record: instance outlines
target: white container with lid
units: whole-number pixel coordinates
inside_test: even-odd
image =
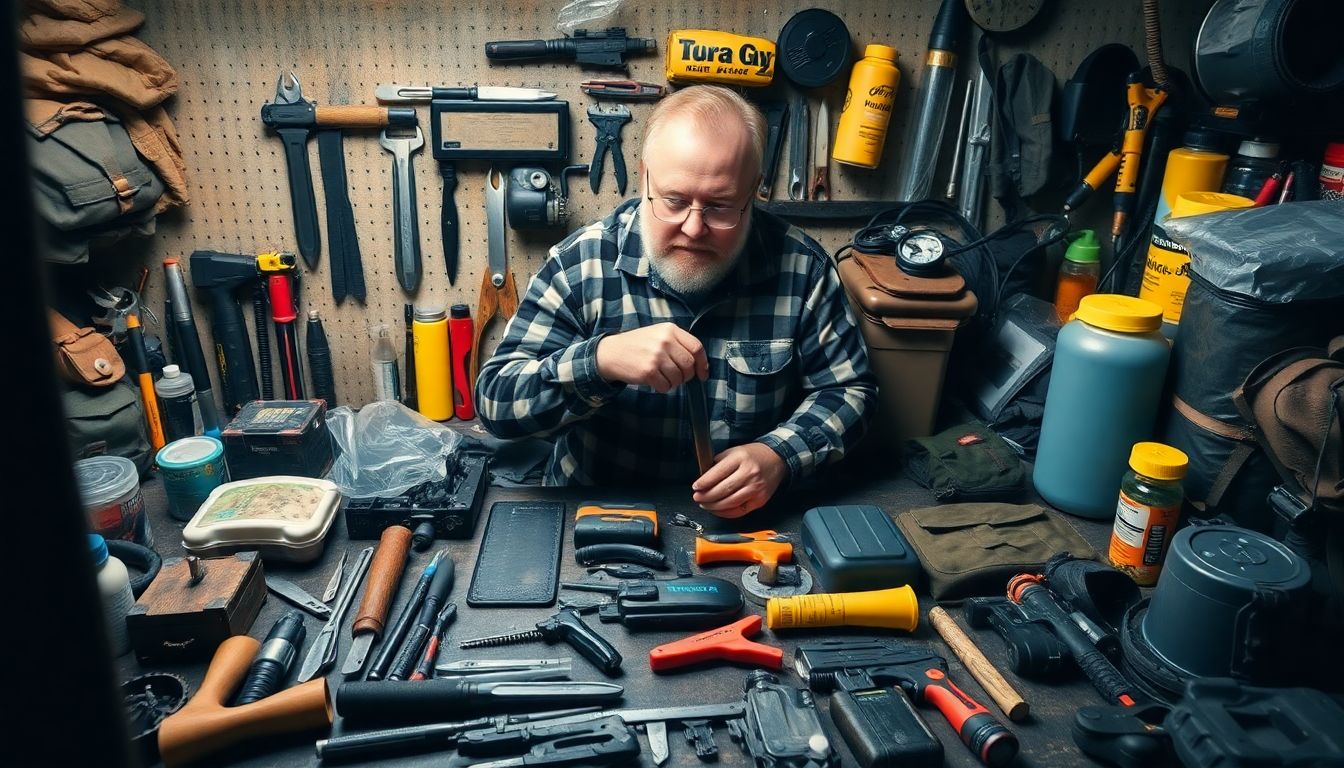
[[[270,476],[226,483],[214,489],[183,530],[183,547],[192,554],[214,556],[254,550],[259,552],[263,559],[308,562],[319,558],[342,498],[335,484],[327,480],[293,476]]]
[[[77,461],[74,465],[76,481],[92,532],[107,538],[128,540],[149,547],[153,546],[152,531],[149,526],[139,482],[139,475],[135,462],[120,456],[95,456]]]

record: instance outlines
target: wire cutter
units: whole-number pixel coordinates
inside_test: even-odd
[[[593,159],[590,165],[590,187],[593,193],[598,193],[606,155],[609,150],[613,157],[613,168],[619,193],[624,195],[627,187],[627,171],[621,141],[621,131],[623,126],[631,120],[631,114],[628,107],[619,104],[607,109],[594,105],[588,109],[588,120],[597,128],[596,146]]]
[[[483,275],[476,315],[470,372],[471,392],[475,391],[477,375],[480,367],[481,343],[486,327],[497,314],[507,320],[517,314],[518,300],[516,285],[507,264],[506,235],[505,189],[507,182],[503,173],[492,167],[487,175],[485,191],[487,228],[488,266]]]

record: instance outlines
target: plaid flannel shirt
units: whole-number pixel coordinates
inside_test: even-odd
[[[698,314],[654,272],[640,245],[638,200],[628,200],[606,218],[574,233],[553,248],[491,358],[481,367],[476,388],[478,411],[485,426],[498,437],[550,436],[557,441],[543,481],[548,485],[578,485],[689,482],[699,476],[683,386],[663,395],[649,387],[607,382],[597,374],[596,347],[603,336],[670,321],[698,337],[709,359],[708,395],[714,452],[758,440],[783,457],[794,480],[843,455],[861,438],[876,400],[877,382],[869,371],[866,350],[833,265],[824,249],[799,229],[758,209],[753,212],[747,243],[738,264],[705,299]]]

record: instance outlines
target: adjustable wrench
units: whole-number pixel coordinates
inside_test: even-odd
[[[421,276],[421,260],[418,227],[418,217],[412,155],[424,146],[423,133],[417,123],[414,137],[390,136],[385,128],[381,133],[380,142],[384,149],[393,154],[393,196],[396,274],[401,287],[410,294],[418,288]]]

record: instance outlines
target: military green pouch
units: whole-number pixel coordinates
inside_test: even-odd
[[[1034,504],[963,503],[908,510],[896,516],[895,521],[917,553],[928,580],[930,593],[938,601],[955,600],[973,596],[1000,596],[1006,593],[1007,582],[1014,575],[1024,572],[1040,572],[1045,562],[1056,553],[1066,552],[1079,559],[1095,559],[1096,552],[1061,515]]]
[[[951,428],[933,436],[913,439],[906,443],[906,470],[915,481],[932,491],[940,502],[967,501],[1008,501],[1018,499],[1024,487],[1025,473],[1020,457],[1003,438],[982,422],[974,421]]]

